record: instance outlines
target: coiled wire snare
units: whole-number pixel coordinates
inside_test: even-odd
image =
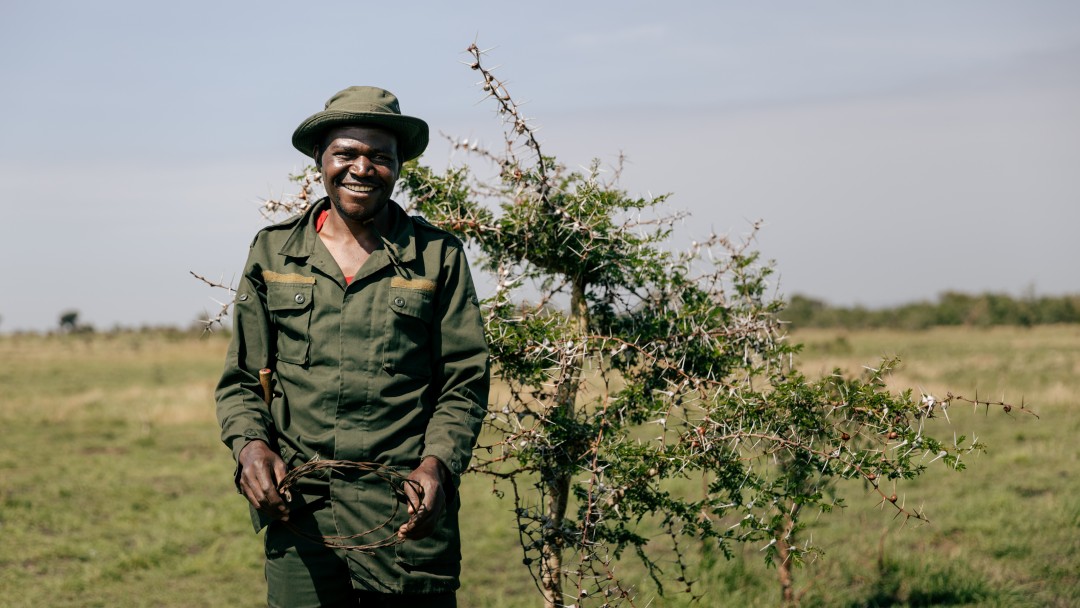
[[[335,460],[314,459],[289,471],[279,484],[278,491],[287,500],[291,500],[291,489],[299,479],[324,471],[341,471],[350,470],[373,474],[386,483],[394,498],[392,511],[385,520],[373,528],[350,535],[339,535],[323,536],[308,533],[298,528],[287,520],[280,522],[296,534],[311,541],[328,547],[369,554],[381,548],[394,546],[403,542],[391,525],[398,512],[402,498],[416,514],[421,508],[424,492],[420,483],[385,465],[376,463]],[[385,537],[370,543],[358,543],[352,542],[390,527],[391,533]],[[407,486],[414,490],[420,504],[413,504],[405,490]]]

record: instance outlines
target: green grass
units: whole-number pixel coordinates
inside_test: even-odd
[[[224,354],[224,339],[136,333],[111,336],[0,336],[0,535],[0,606],[265,606],[261,540],[250,532],[246,504],[232,489],[230,454],[218,441],[211,394]],[[1075,447],[1080,425],[1074,397],[1080,393],[1080,326],[1026,328],[938,329],[918,333],[805,331],[794,337],[807,345],[800,362],[807,373],[825,373],[837,366],[852,372],[896,353],[905,364],[894,380],[894,387],[920,387],[941,397],[947,391],[1027,402],[1042,418],[954,405],[949,411],[955,431],[987,442],[989,451],[968,461],[967,472],[936,469],[895,491],[910,504],[925,505],[930,525],[903,525],[856,484],[841,491],[849,507],[818,518],[804,534],[824,553],[795,572],[803,606],[1070,606],[1080,594],[1080,451]],[[540,606],[534,583],[522,565],[511,501],[496,498],[490,480],[467,476],[463,489],[464,572],[461,606]],[[681,548],[693,555],[692,590],[706,597],[692,605],[673,582],[662,598],[632,557],[617,566],[619,575],[635,587],[637,606],[776,606],[780,600],[775,571],[764,567],[758,547],[739,547],[733,560],[686,540]],[[658,533],[653,555],[672,570],[671,543]]]
[[[244,525],[247,509],[232,491],[230,457],[215,437],[211,390],[225,349],[219,338],[169,341],[160,336],[128,335],[113,337],[7,337],[0,341],[2,395],[0,419],[7,440],[0,444],[0,522],[4,549],[0,553],[0,606],[265,606],[259,573],[262,555],[256,538]]]

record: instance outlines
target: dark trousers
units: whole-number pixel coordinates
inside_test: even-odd
[[[429,594],[401,594],[381,593],[354,589],[348,564],[340,553],[296,536],[286,527],[275,521],[266,530],[267,556],[265,569],[268,591],[268,607],[273,608],[308,608],[331,607],[376,608],[457,608],[456,592]]]

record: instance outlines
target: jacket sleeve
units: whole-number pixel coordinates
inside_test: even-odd
[[[478,301],[465,256],[460,247],[448,247],[442,265],[444,281],[437,300],[435,319],[437,326],[433,343],[434,366],[432,384],[436,400],[435,408],[425,434],[425,445],[422,457],[433,456],[440,460],[454,476],[454,484],[467,467],[487,409],[489,386],[488,350]]]
[[[272,445],[270,438],[273,426],[270,412],[263,399],[258,377],[259,370],[271,366],[272,329],[266,306],[266,288],[262,280],[256,247],[254,242],[233,303],[233,332],[222,375],[215,392],[217,416],[221,429],[221,439],[232,451],[235,460],[249,441],[260,439]],[[238,466],[236,472],[237,481],[240,473]]]

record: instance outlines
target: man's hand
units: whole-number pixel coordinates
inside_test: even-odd
[[[419,497],[414,485],[410,483],[405,484],[405,491],[410,519],[398,529],[398,537],[414,540],[425,538],[433,533],[438,518],[445,506],[445,493],[442,487],[448,483],[452,483],[449,471],[437,458],[427,457],[421,463],[407,478],[419,484],[423,491],[423,499]]]
[[[270,517],[284,521],[288,519],[289,509],[277,490],[277,483],[286,476],[286,466],[281,457],[270,448],[268,444],[261,440],[252,440],[240,452],[238,458],[241,467],[240,486],[245,496],[256,509]]]

